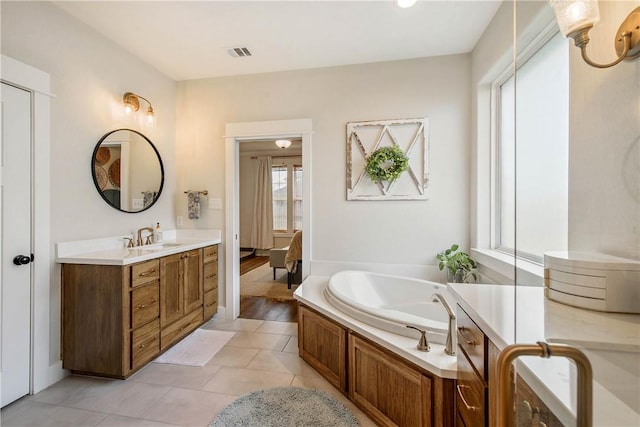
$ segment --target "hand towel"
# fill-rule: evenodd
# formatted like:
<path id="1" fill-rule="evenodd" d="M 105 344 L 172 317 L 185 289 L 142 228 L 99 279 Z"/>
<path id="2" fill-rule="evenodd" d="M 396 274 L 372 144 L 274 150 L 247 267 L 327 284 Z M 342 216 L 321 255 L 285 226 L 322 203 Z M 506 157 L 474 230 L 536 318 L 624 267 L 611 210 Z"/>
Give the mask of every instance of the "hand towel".
<path id="1" fill-rule="evenodd" d="M 188 199 L 188 215 L 189 219 L 200 219 L 200 193 L 196 191 L 190 191 L 187 193 Z"/>

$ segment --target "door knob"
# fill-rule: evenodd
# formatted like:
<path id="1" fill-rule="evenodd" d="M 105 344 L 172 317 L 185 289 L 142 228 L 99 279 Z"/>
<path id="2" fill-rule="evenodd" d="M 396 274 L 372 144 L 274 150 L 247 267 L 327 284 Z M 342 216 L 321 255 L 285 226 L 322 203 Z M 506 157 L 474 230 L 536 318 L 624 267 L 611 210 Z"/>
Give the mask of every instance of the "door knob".
<path id="1" fill-rule="evenodd" d="M 28 264 L 34 260 L 34 257 L 32 253 L 31 256 L 19 255 L 15 256 L 13 260 L 14 264 L 19 266 Z"/>

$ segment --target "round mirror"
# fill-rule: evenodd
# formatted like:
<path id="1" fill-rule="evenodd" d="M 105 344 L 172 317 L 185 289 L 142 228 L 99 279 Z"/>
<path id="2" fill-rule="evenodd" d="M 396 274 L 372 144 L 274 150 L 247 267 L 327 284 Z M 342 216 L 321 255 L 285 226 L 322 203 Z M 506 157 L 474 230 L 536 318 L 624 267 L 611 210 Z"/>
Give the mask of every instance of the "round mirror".
<path id="1" fill-rule="evenodd" d="M 151 141 L 144 135 L 137 131 L 129 129 L 118 129 L 105 134 L 99 141 L 94 149 L 91 164 L 92 175 L 96 188 L 103 199 L 111 206 L 121 211 L 132 213 L 144 211 L 152 206 L 158 199 L 163 188 L 164 176 L 163 164 L 158 151 Z"/>

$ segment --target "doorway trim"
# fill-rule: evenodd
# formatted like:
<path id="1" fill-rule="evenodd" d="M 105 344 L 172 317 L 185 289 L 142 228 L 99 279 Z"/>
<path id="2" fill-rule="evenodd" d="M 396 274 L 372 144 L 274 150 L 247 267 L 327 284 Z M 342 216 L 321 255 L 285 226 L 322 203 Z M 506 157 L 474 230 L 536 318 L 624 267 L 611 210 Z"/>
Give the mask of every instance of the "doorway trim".
<path id="1" fill-rule="evenodd" d="M 303 190 L 303 236 L 302 277 L 308 277 L 311 255 L 311 151 L 312 119 L 293 119 L 291 120 L 227 123 L 225 127 L 225 237 L 223 245 L 225 249 L 225 316 L 229 321 L 238 317 L 240 309 L 239 248 L 239 144 L 245 141 L 259 139 L 302 138 Z"/>
<path id="2" fill-rule="evenodd" d="M 65 376 L 61 361 L 55 356 L 50 355 L 50 344 L 51 336 L 50 329 L 51 277 L 52 261 L 50 243 L 50 100 L 50 75 L 47 73 L 2 54 L 1 59 L 0 79 L 29 91 L 32 95 L 32 199 L 32 241 L 31 246 L 36 258 L 32 264 L 31 291 L 31 319 L 30 394 L 37 393 Z"/>

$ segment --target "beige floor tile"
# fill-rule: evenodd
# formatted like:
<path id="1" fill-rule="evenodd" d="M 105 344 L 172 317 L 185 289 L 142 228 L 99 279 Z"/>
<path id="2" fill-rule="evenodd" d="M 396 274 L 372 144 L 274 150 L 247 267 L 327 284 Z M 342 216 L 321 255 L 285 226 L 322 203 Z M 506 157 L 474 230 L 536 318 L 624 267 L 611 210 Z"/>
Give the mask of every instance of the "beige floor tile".
<path id="1" fill-rule="evenodd" d="M 252 332 L 238 332 L 226 345 L 230 347 L 236 347 L 282 351 L 290 338 L 288 335 L 264 334 Z"/>
<path id="2" fill-rule="evenodd" d="M 2 427 L 19 426 L 55 427 L 64 426 L 95 426 L 107 416 L 107 414 L 98 412 L 52 405 L 35 401 L 31 401 L 24 405 L 21 405 L 19 409 L 9 415 L 2 414 Z"/>
<path id="3" fill-rule="evenodd" d="M 283 350 L 284 352 L 291 353 L 299 354 L 298 343 L 298 337 L 296 336 L 292 336 Z"/>
<path id="4" fill-rule="evenodd" d="M 302 376 L 310 376 L 314 377 L 320 375 L 296 354 L 281 352 L 277 352 L 261 350 L 246 368 L 250 369 L 286 373 Z"/>
<path id="5" fill-rule="evenodd" d="M 267 333 L 284 335 L 297 336 L 298 332 L 298 326 L 297 322 L 290 322 L 268 321 L 264 321 L 264 323 L 255 331 L 261 333 Z"/>
<path id="6" fill-rule="evenodd" d="M 179 427 L 173 424 L 169 424 L 138 418 L 126 417 L 118 415 L 109 415 L 102 421 L 98 425 L 98 427 Z"/>
<path id="7" fill-rule="evenodd" d="M 222 317 L 219 318 L 215 316 L 211 320 L 202 326 L 200 328 L 207 329 L 231 331 L 243 331 L 254 332 L 265 322 L 262 320 L 246 319 L 238 318 L 231 321 L 226 320 Z"/>
<path id="8" fill-rule="evenodd" d="M 205 386 L 204 390 L 213 392 L 229 394 L 239 396 L 257 390 L 267 388 L 290 385 L 294 376 L 290 374 L 275 372 L 269 372 L 238 368 L 222 367 Z"/>
<path id="9" fill-rule="evenodd" d="M 150 363 L 130 378 L 131 381 L 160 385 L 177 387 L 195 389 L 201 389 L 213 376 L 220 368 L 219 366 L 205 366 L 201 367 L 156 363 Z"/>
<path id="10" fill-rule="evenodd" d="M 219 411 L 236 399 L 236 396 L 192 390 L 173 388 L 143 415 L 144 418 L 183 426 L 208 426 Z"/>
<path id="11" fill-rule="evenodd" d="M 92 384 L 103 383 L 109 382 L 110 380 L 72 375 L 67 377 L 34 395 L 29 398 L 34 401 L 56 405 L 62 404 L 65 401 L 72 395 Z"/>
<path id="12" fill-rule="evenodd" d="M 169 391 L 169 387 L 147 384 L 128 380 L 124 381 L 118 380 L 114 380 L 109 382 L 89 385 L 73 395 L 63 403 L 66 406 L 82 409 L 101 411 L 111 414 L 115 414 L 133 417 L 138 417 L 152 406 L 165 394 Z"/>
<path id="13" fill-rule="evenodd" d="M 235 347 L 231 347 L 225 346 L 207 363 L 207 366 L 223 366 L 245 368 L 258 353 L 259 349 L 254 349 Z"/>

